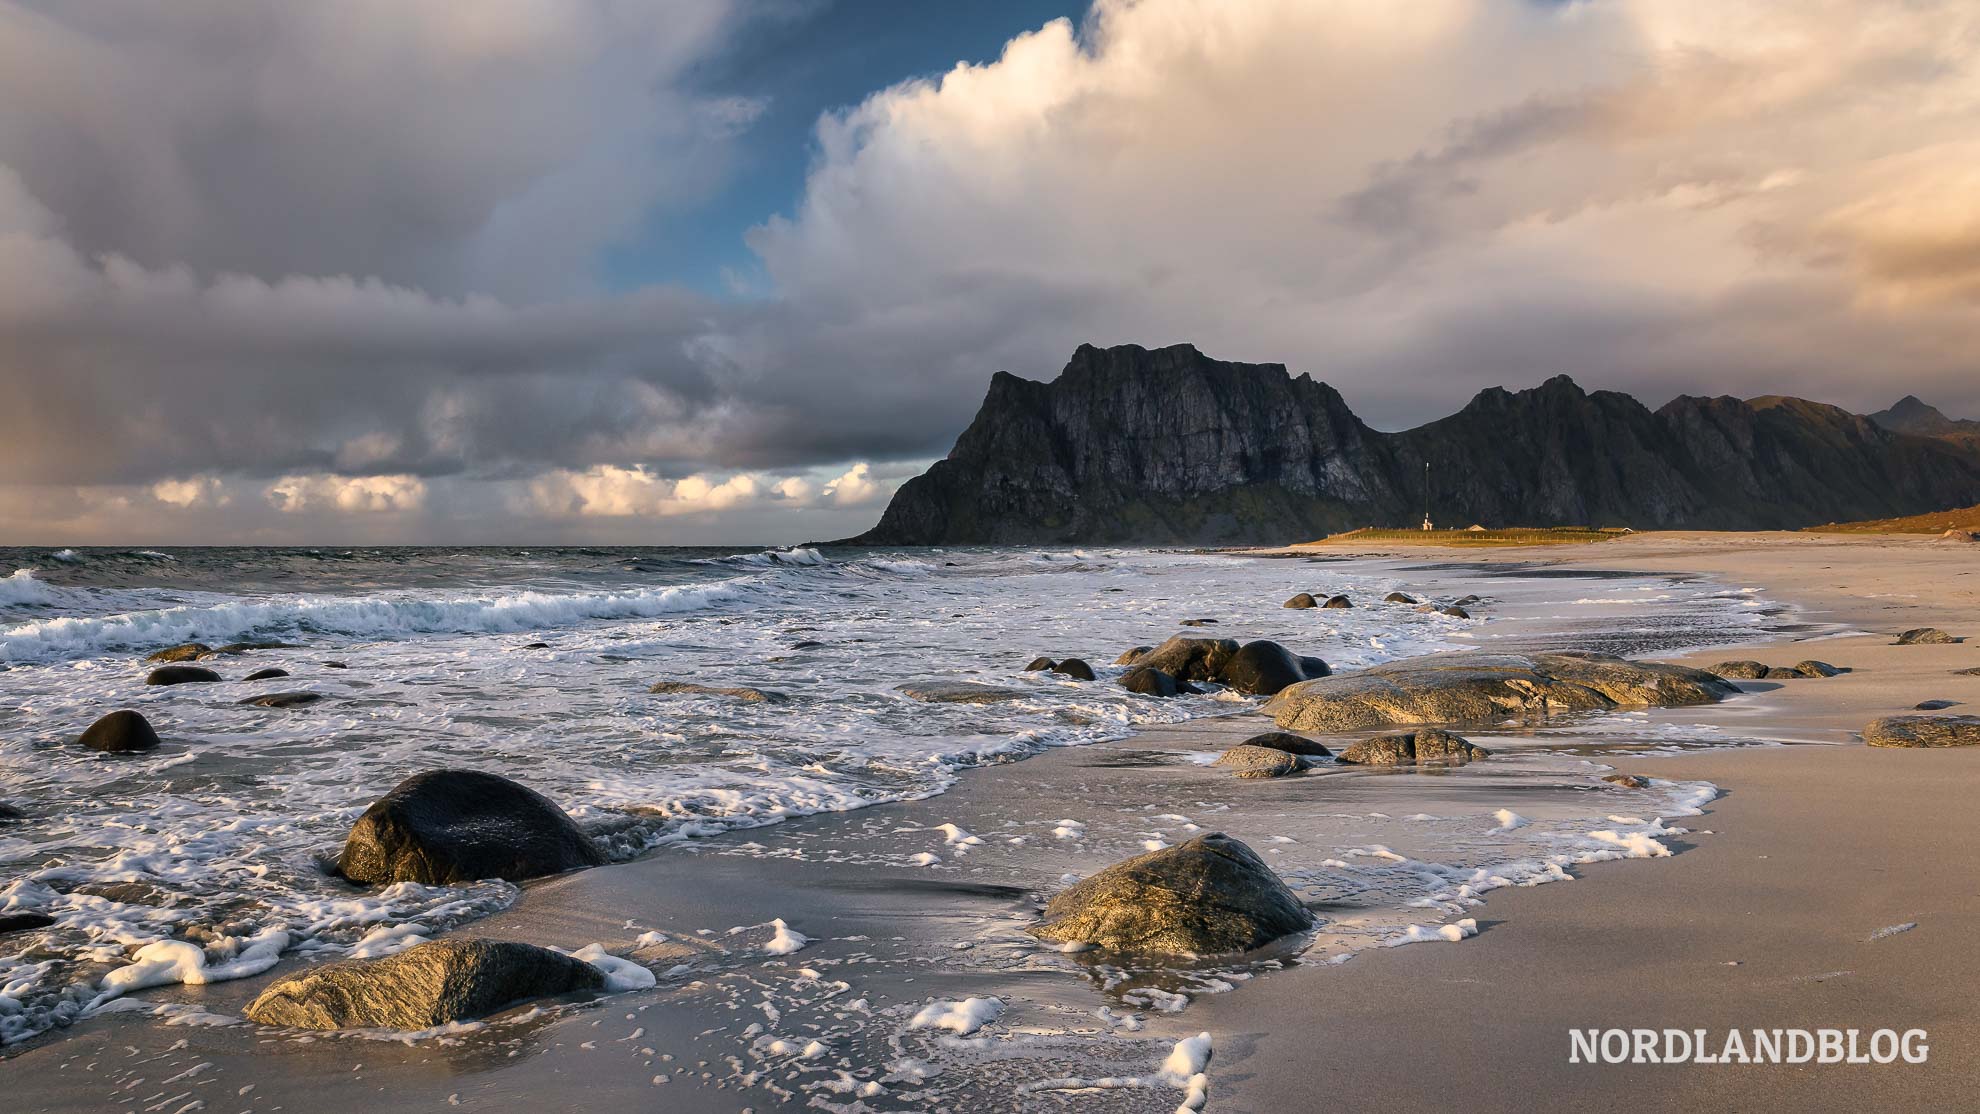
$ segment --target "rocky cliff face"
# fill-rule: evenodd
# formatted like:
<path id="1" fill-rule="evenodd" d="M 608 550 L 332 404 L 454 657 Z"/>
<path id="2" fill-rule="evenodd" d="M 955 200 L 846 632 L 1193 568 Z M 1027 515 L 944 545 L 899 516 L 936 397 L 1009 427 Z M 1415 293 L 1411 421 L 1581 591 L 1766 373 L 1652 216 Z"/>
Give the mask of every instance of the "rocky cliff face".
<path id="1" fill-rule="evenodd" d="M 1213 361 L 1186 344 L 1152 351 L 1131 345 L 1105 349 L 1083 346 L 1049 385 L 998 372 L 979 412 L 948 457 L 902 487 L 873 531 L 849 541 L 859 544 L 1277 543 L 1368 525 L 1411 526 L 1422 518 L 1424 464 L 1430 464 L 1432 515 L 1447 525 L 1627 525 L 1639 528 L 1781 528 L 1917 512 L 1980 501 L 1980 452 L 1948 441 L 1901 434 L 1839 409 L 1796 399 L 1679 398 L 1654 413 L 1626 394 L 1584 391 L 1564 376 L 1527 391 L 1486 390 L 1453 416 L 1402 433 L 1386 434 L 1363 425 L 1333 388 L 1275 365 Z"/>

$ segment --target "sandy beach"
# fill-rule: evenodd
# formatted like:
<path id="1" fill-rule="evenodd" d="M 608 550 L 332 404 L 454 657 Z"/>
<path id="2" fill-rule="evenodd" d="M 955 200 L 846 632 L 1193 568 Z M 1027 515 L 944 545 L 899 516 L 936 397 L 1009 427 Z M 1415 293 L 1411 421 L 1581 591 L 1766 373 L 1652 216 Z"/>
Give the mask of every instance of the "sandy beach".
<path id="1" fill-rule="evenodd" d="M 1210 1110 L 1529 1108 L 1535 1102 L 1588 1109 L 1956 1109 L 1966 1105 L 1980 1029 L 1967 1003 L 1977 965 L 1963 939 L 1980 898 L 1963 854 L 1980 830 L 1966 799 L 1980 756 L 1968 751 L 1872 751 L 1852 737 L 1869 720 L 1933 698 L 1980 703 L 1980 644 L 1891 647 L 1891 634 L 1918 625 L 1980 635 L 1980 546 L 1804 535 L 1646 535 L 1596 546 L 1524 551 L 1380 554 L 1429 584 L 1472 583 L 1489 595 L 1493 571 L 1630 572 L 1710 578 L 1795 607 L 1779 638 L 1678 657 L 1692 665 L 1749 656 L 1779 665 L 1814 656 L 1852 670 L 1837 678 L 1751 683 L 1724 705 L 1655 711 L 1634 728 L 1647 742 L 1601 761 L 1672 784 L 1710 782 L 1723 793 L 1666 840 L 1672 857 L 1590 863 L 1570 883 L 1493 889 L 1472 911 L 1478 934 L 1454 944 L 1366 947 L 1398 926 L 1342 902 L 1301 965 L 1266 954 L 1238 970 L 1119 969 L 1041 950 L 1025 933 L 1039 896 L 1155 840 L 1220 828 L 1262 850 L 1349 839 L 1412 851 L 1400 801 L 1459 826 L 1509 803 L 1527 817 L 1643 807 L 1643 794 L 1527 765 L 1472 764 L 1455 776 L 1338 776 L 1243 783 L 1198 761 L 1270 723 L 1253 713 L 1166 727 L 973 771 L 950 793 L 670 846 L 643 858 L 530 884 L 514 907 L 463 931 L 568 948 L 612 941 L 663 975 L 653 991 L 536 1011 L 483 1030 L 420 1039 L 281 1035 L 229 1021 L 272 977 L 162 989 L 10 1054 L 5 1068 L 18 1110 L 131 1109 L 557 1109 L 581 1083 L 584 1109 L 1173 1109 L 1182 1096 L 1154 1072 L 1179 1039 L 1210 1033 Z M 1569 1028 L 1924 1028 L 1931 1051 L 1922 1065 L 1570 1065 Z M 916 1029 L 910 1020 L 927 1001 L 997 997 L 1004 1015 L 975 1035 Z M 1695 749 L 1653 744 L 1663 727 L 1806 744 Z M 1505 631 L 1545 623 L 1544 593 L 1506 611 Z M 768 953 L 778 917 L 812 941 L 791 955 Z M 1077 840 L 1053 836 L 1048 817 L 1081 818 Z M 903 870 L 907 855 L 933 846 L 939 868 Z"/>

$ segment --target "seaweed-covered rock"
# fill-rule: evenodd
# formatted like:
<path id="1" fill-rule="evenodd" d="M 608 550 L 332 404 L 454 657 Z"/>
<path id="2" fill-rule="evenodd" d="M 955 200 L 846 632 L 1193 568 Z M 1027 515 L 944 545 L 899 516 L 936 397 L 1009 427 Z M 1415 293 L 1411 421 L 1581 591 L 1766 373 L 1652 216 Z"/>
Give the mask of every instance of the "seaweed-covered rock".
<path id="1" fill-rule="evenodd" d="M 1288 609 L 1312 609 L 1319 606 L 1319 601 L 1311 593 L 1299 592 L 1284 602 L 1281 607 Z"/>
<path id="2" fill-rule="evenodd" d="M 747 703 L 781 703 L 787 699 L 783 694 L 749 687 L 731 687 L 711 686 L 687 682 L 664 681 L 656 683 L 649 688 L 650 693 L 664 695 L 696 695 L 725 697 Z"/>
<path id="3" fill-rule="evenodd" d="M 1115 864 L 1059 893 L 1045 908 L 1044 922 L 1030 931 L 1040 939 L 1063 944 L 1086 943 L 1117 952 L 1158 955 L 1197 956 L 1247 951 L 1310 927 L 1312 917 L 1272 870 L 1246 845 L 1221 833 L 1211 833 Z"/>
<path id="4" fill-rule="evenodd" d="M 1604 655 L 1568 652 L 1530 655 L 1454 653 L 1404 660 L 1344 675 L 1303 682 L 1283 690 L 1265 705 L 1279 727 L 1290 730 L 1339 731 L 1398 724 L 1492 723 L 1510 717 L 1618 707 L 1683 706 L 1715 702 L 1738 691 L 1729 682 L 1704 671 L 1660 663 L 1630 661 Z"/>
<path id="5" fill-rule="evenodd" d="M 1935 748 L 1973 746 L 1980 745 L 1980 716 L 1901 715 L 1878 719 L 1865 727 L 1862 734 L 1866 744 L 1875 747 L 1898 748 Z"/>
<path id="6" fill-rule="evenodd" d="M 79 741 L 86 748 L 109 753 L 132 753 L 153 750 L 161 743 L 153 727 L 142 714 L 131 710 L 120 710 L 103 715 L 81 734 Z"/>
<path id="7" fill-rule="evenodd" d="M 1285 732 L 1266 732 L 1245 739 L 1241 745 L 1274 749 L 1306 757 L 1327 757 L 1332 753 L 1326 746 L 1298 735 Z"/>
<path id="8" fill-rule="evenodd" d="M 1241 744 L 1225 751 L 1213 765 L 1230 769 L 1238 778 L 1249 779 L 1274 778 L 1300 772 L 1306 768 L 1306 763 L 1301 757 L 1279 749 Z"/>
<path id="9" fill-rule="evenodd" d="M 1080 658 L 1067 658 L 1050 667 L 1051 672 L 1079 681 L 1088 682 L 1097 679 L 1090 665 Z"/>
<path id="10" fill-rule="evenodd" d="M 386 958 L 345 960 L 317 965 L 283 978 L 259 995 L 244 1011 L 250 1020 L 266 1025 L 322 1030 L 372 1028 L 416 1031 L 483 1017 L 511 1005 L 535 998 L 604 989 L 604 974 L 597 967 L 555 951 L 522 943 L 449 938 L 422 944 Z"/>
<path id="11" fill-rule="evenodd" d="M 236 702 L 242 705 L 281 709 L 304 707 L 315 703 L 323 699 L 322 694 L 306 691 L 293 691 L 264 694 L 246 698 Z"/>
<path id="12" fill-rule="evenodd" d="M 1027 698 L 1028 694 L 1020 690 L 964 681 L 928 681 L 908 683 L 896 686 L 896 690 L 911 699 L 931 703 L 988 704 Z"/>
<path id="13" fill-rule="evenodd" d="M 1335 760 L 1343 764 L 1373 766 L 1387 766 L 1433 764 L 1460 764 L 1490 755 L 1490 751 L 1474 745 L 1457 735 L 1437 729 L 1426 729 L 1415 732 L 1386 735 L 1356 742 L 1340 753 Z"/>
<path id="14" fill-rule="evenodd" d="M 1721 662 L 1708 667 L 1706 671 L 1722 678 L 1730 680 L 1752 680 L 1766 677 L 1769 667 L 1759 661 L 1743 659 Z"/>
<path id="15" fill-rule="evenodd" d="M 152 686 L 166 686 L 187 683 L 210 683 L 222 681 L 220 675 L 212 670 L 203 667 L 187 665 L 168 665 L 152 670 L 146 677 L 145 684 Z"/>
<path id="16" fill-rule="evenodd" d="M 560 807 L 540 794 L 504 777 L 475 770 L 445 769 L 414 774 L 368 808 L 348 835 L 337 870 L 352 881 L 383 884 L 405 881 L 444 885 L 493 878 L 517 881 L 601 864 L 605 856 Z"/>
<path id="17" fill-rule="evenodd" d="M 1937 628 L 1926 627 L 1907 630 L 1898 635 L 1894 645 L 1927 645 L 1950 644 L 1961 642 L 1962 638 L 1953 636 Z"/>

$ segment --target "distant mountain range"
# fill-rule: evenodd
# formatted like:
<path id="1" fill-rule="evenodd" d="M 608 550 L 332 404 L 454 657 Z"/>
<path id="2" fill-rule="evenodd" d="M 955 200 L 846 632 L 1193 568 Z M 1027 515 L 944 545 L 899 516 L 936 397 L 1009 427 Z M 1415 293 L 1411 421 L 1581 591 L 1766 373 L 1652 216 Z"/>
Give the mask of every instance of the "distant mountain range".
<path id="1" fill-rule="evenodd" d="M 1913 397 L 1868 418 L 1825 404 L 1789 397 L 1679 397 L 1654 412 L 1622 392 L 1586 391 L 1563 375 L 1530 390 L 1487 389 L 1451 417 L 1393 434 L 1363 424 L 1332 387 L 1277 365 L 1214 361 L 1187 344 L 1157 349 L 1080 346 L 1057 379 L 1045 384 L 998 372 L 979 411 L 948 456 L 898 490 L 877 526 L 848 544 L 1283 543 L 1369 525 L 1413 526 L 1428 513 L 1441 526 L 1585 525 L 1648 528 L 1771 529 L 1905 515 L 1980 502 L 1980 423 L 1954 421 Z"/>

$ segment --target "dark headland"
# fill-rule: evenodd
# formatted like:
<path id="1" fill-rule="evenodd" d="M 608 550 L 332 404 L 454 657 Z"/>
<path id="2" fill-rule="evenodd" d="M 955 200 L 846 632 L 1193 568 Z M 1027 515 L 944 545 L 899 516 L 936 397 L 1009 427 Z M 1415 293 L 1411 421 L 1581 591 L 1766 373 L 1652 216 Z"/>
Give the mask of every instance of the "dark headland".
<path id="1" fill-rule="evenodd" d="M 1358 419 L 1336 389 L 1283 366 L 1216 361 L 1187 344 L 1159 348 L 1082 346 L 1049 384 L 997 372 L 979 411 L 948 456 L 900 488 L 876 527 L 844 544 L 1277 544 L 1370 525 L 1413 526 L 1424 517 L 1426 463 L 1432 516 L 1443 526 L 1574 525 L 1644 529 L 1765 530 L 1901 516 L 1980 503 L 1980 436 L 1912 397 L 1872 417 L 1796 397 L 1679 397 L 1654 411 L 1626 393 L 1586 390 L 1564 375 L 1525 391 L 1488 388 L 1451 416 L 1402 432 L 1379 432 Z"/>

